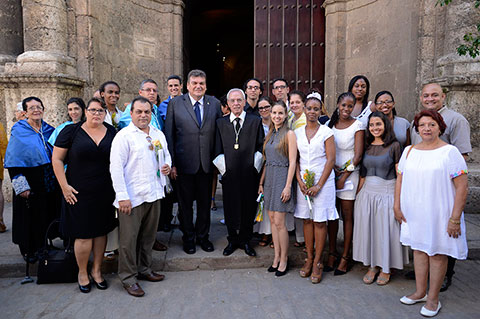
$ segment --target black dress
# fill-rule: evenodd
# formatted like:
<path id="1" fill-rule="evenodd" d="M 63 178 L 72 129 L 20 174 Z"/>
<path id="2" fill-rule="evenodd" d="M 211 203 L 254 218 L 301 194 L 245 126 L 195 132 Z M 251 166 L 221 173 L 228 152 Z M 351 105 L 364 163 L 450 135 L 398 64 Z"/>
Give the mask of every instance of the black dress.
<path id="1" fill-rule="evenodd" d="M 62 199 L 62 230 L 65 236 L 72 238 L 88 239 L 106 235 L 117 226 L 113 203 L 115 195 L 109 170 L 111 144 L 116 132 L 114 127 L 105 123 L 107 130 L 105 135 L 98 146 L 81 127 L 82 123 L 68 125 L 61 131 L 55 142 L 55 146 L 68 149 L 65 161 L 67 165 L 66 176 L 69 185 L 79 192 L 76 194 L 77 202 L 72 206 Z"/>

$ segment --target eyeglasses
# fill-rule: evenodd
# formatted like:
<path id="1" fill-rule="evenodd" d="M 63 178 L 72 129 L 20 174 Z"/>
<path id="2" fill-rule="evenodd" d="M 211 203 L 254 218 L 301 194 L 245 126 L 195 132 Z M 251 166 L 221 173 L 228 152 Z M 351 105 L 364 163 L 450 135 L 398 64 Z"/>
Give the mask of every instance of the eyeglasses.
<path id="1" fill-rule="evenodd" d="M 150 136 L 146 136 L 146 139 L 149 144 L 149 150 L 153 150 L 154 148 L 153 144 L 152 143 L 152 138 Z"/>
<path id="2" fill-rule="evenodd" d="M 250 90 L 258 90 L 261 88 L 258 86 L 247 86 L 246 88 Z"/>
<path id="3" fill-rule="evenodd" d="M 159 92 L 155 89 L 149 88 L 145 89 L 141 89 L 141 91 L 147 92 L 151 92 L 155 93 Z"/>
<path id="4" fill-rule="evenodd" d="M 281 85 L 273 87 L 274 90 L 282 89 L 286 89 L 287 86 L 285 85 Z"/>
<path id="5" fill-rule="evenodd" d="M 97 114 L 100 115 L 104 114 L 106 111 L 103 109 L 94 109 L 90 108 L 86 110 L 91 113 L 93 115 Z"/>
<path id="6" fill-rule="evenodd" d="M 393 101 L 391 100 L 387 100 L 389 101 L 379 101 L 374 103 L 379 106 L 384 104 L 389 105 L 393 103 Z"/>
<path id="7" fill-rule="evenodd" d="M 41 106 L 31 106 L 27 108 L 28 111 L 43 110 L 43 107 Z"/>
<path id="8" fill-rule="evenodd" d="M 271 107 L 269 104 L 268 106 L 260 107 L 258 107 L 259 112 L 260 111 L 265 110 L 271 108 Z"/>

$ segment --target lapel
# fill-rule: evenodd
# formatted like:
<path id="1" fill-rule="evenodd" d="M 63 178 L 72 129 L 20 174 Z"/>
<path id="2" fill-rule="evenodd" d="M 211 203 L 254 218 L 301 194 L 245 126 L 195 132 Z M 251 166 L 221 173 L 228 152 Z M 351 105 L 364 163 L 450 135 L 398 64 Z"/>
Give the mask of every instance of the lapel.
<path id="1" fill-rule="evenodd" d="M 211 109 L 210 104 L 210 98 L 209 100 L 205 94 L 204 97 L 204 110 L 202 123 L 201 128 L 205 125 L 204 124 L 208 118 L 210 118 L 209 114 L 208 114 Z"/>
<path id="2" fill-rule="evenodd" d="M 195 113 L 193 109 L 193 105 L 192 104 L 188 93 L 187 93 L 183 95 L 184 101 L 184 103 L 183 104 L 186 110 L 190 115 L 198 127 L 200 127 L 196 117 Z"/>

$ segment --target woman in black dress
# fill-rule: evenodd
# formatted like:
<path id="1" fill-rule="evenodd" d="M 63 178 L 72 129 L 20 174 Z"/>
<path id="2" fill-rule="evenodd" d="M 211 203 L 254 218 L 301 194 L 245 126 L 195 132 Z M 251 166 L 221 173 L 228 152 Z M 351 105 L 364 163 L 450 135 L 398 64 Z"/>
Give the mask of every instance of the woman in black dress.
<path id="1" fill-rule="evenodd" d="M 102 100 L 92 98 L 87 105 L 86 121 L 70 125 L 63 129 L 56 140 L 52 158 L 54 171 L 63 193 L 64 198 L 62 208 L 62 228 L 65 236 L 75 239 L 74 249 L 79 268 L 78 281 L 80 292 L 90 292 L 91 280 L 87 272 L 87 265 L 90 254 L 93 249 L 93 264 L 91 275 L 94 283 L 98 289 L 107 289 L 107 284 L 101 274 L 101 265 L 106 245 L 106 234 L 113 230 L 116 226 L 113 203 L 115 196 L 109 171 L 109 161 L 111 144 L 116 132 L 114 127 L 104 122 L 106 108 Z M 66 173 L 63 167 L 67 164 Z"/>

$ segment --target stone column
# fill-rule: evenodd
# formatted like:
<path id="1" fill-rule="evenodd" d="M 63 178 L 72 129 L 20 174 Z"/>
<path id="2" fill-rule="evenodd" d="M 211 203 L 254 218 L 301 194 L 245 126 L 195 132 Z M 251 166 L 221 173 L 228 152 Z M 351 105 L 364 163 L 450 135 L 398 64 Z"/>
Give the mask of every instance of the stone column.
<path id="1" fill-rule="evenodd" d="M 3 0 L 0 9 L 0 31 L 0 43 L 3 43 L 0 47 L 0 72 L 3 72 L 3 67 L 6 62 L 11 62 L 15 61 L 16 56 L 23 52 L 23 40 L 22 13 L 21 0 Z"/>

